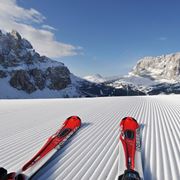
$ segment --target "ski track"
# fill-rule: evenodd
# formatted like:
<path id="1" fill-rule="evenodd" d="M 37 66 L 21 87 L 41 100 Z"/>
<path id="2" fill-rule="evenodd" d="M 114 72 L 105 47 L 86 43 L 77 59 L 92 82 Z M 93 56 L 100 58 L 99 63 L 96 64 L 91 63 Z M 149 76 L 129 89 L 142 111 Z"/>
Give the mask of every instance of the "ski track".
<path id="1" fill-rule="evenodd" d="M 10 171 L 16 171 L 40 149 L 48 137 L 54 133 L 59 128 L 66 118 L 72 115 L 78 115 L 82 120 L 82 127 L 66 142 L 64 147 L 55 154 L 32 179 L 45 180 L 113 180 L 117 179 L 118 175 L 118 156 L 124 156 L 124 152 L 119 152 L 118 148 L 119 144 L 119 124 L 121 119 L 126 116 L 132 116 L 142 125 L 142 163 L 145 180 L 180 180 L 180 171 L 179 167 L 180 157 L 180 95 L 171 95 L 167 96 L 163 95 L 161 96 L 127 97 L 86 98 L 78 99 L 19 100 L 0 100 L 0 166 L 7 168 Z"/>

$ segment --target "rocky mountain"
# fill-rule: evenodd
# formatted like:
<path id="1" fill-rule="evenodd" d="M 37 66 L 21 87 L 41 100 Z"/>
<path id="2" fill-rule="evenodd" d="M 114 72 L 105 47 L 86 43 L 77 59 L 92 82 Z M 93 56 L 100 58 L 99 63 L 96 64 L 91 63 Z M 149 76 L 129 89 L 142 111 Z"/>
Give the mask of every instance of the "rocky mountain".
<path id="1" fill-rule="evenodd" d="M 0 30 L 0 76 L 1 80 L 0 83 L 1 84 L 0 91 L 3 91 L 3 87 L 1 81 L 5 81 L 13 88 L 17 90 L 21 90 L 29 94 L 30 94 L 38 90 L 44 90 L 46 87 L 50 90 L 60 90 L 65 88 L 71 83 L 70 72 L 66 66 L 62 63 L 52 60 L 45 56 L 41 56 L 35 51 L 30 43 L 25 39 L 21 37 L 19 33 L 13 30 L 11 33 L 3 34 Z M 0 93 L 3 94 L 3 92 Z"/>
<path id="2" fill-rule="evenodd" d="M 171 54 L 154 57 L 146 57 L 142 59 L 140 59 L 129 74 L 125 76 L 119 77 L 109 78 L 105 78 L 101 76 L 101 79 L 104 79 L 103 83 L 107 86 L 113 87 L 116 89 L 127 89 L 127 95 L 129 89 L 133 89 L 134 91 L 143 93 L 148 95 L 163 94 L 170 94 L 174 93 L 176 94 L 180 94 L 180 53 L 173 53 L 175 54 Z M 94 77 L 94 76 L 88 76 L 88 77 L 93 83 Z M 99 80 L 95 79 L 97 83 L 97 81 Z"/>
<path id="3" fill-rule="evenodd" d="M 171 54 L 154 57 L 146 57 L 138 61 L 137 65 L 132 70 L 129 75 L 144 78 L 149 80 L 153 83 L 149 83 L 144 89 L 146 93 L 150 95 L 161 94 L 180 94 L 180 54 L 179 52 L 177 53 Z"/>
<path id="4" fill-rule="evenodd" d="M 151 79 L 156 80 L 171 82 L 179 82 L 180 80 L 180 53 L 174 53 L 176 54 L 171 54 L 154 57 L 146 57 L 142 59 L 139 60 L 137 64 L 133 69 L 131 73 L 133 75 L 137 75 L 143 77 L 147 77 Z"/>
<path id="5" fill-rule="evenodd" d="M 10 33 L 3 34 L 0 30 L 0 98 L 45 98 L 68 97 L 85 97 L 123 95 L 127 95 L 126 89 L 119 90 L 111 86 L 103 84 L 99 84 L 88 81 L 75 76 L 69 70 L 63 63 L 55 61 L 45 56 L 42 56 L 34 50 L 30 42 L 23 38 L 21 36 L 19 33 L 14 30 Z M 140 92 L 137 92 L 132 89 L 130 94 L 135 95 Z"/>

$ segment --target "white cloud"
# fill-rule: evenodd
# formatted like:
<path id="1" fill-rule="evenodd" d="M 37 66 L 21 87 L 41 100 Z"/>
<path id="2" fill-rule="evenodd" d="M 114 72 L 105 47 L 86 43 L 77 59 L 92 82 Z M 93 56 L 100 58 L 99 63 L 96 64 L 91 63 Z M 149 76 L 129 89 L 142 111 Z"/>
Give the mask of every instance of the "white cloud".
<path id="1" fill-rule="evenodd" d="M 164 41 L 168 40 L 167 39 L 167 37 L 160 37 L 159 40 Z"/>
<path id="2" fill-rule="evenodd" d="M 26 9 L 21 7 L 17 4 L 16 0 L 1 0 L 0 3 L 0 29 L 7 32 L 11 31 L 13 29 L 17 30 L 22 36 L 30 41 L 37 52 L 38 52 L 42 55 L 45 55 L 49 57 L 56 57 L 71 56 L 79 54 L 79 46 L 77 47 L 70 44 L 68 44 L 62 43 L 56 40 L 55 39 L 55 34 L 51 31 L 56 29 L 46 24 L 44 24 L 46 17 L 44 17 L 41 13 L 34 9 Z M 38 29 L 37 26 L 41 26 Z"/>
<path id="3" fill-rule="evenodd" d="M 54 27 L 44 24 L 43 23 L 42 28 L 50 31 L 56 30 Z"/>

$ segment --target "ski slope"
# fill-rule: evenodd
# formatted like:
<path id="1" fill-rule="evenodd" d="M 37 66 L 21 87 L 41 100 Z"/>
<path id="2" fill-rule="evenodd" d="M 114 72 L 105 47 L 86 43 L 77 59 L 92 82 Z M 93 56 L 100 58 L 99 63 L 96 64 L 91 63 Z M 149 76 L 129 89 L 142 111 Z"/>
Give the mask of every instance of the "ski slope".
<path id="1" fill-rule="evenodd" d="M 43 180 L 47 179 L 52 180 L 115 180 L 118 174 L 118 156 L 124 156 L 124 152 L 119 152 L 118 148 L 119 138 L 119 123 L 122 118 L 126 116 L 134 116 L 143 127 L 142 138 L 143 143 L 142 148 L 142 161 L 144 176 L 145 180 L 180 180 L 180 97 L 179 95 L 173 95 L 163 96 L 129 97 L 119 97 L 68 99 L 28 100 L 0 100 L 0 166 L 4 167 L 10 171 L 16 171 L 39 150 L 49 136 L 53 134 L 67 117 L 73 115 L 77 115 L 81 117 L 83 125 L 79 130 L 67 143 L 62 149 L 58 151 L 44 167 L 35 175 L 33 179 Z"/>

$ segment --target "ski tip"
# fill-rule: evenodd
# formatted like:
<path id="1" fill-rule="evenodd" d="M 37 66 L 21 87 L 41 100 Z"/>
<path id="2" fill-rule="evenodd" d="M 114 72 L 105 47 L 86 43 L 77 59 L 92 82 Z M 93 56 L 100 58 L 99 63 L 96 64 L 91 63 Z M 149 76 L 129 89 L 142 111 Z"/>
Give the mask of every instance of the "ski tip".
<path id="1" fill-rule="evenodd" d="M 120 127 L 123 128 L 123 126 L 128 126 L 132 127 L 136 129 L 139 128 L 139 125 L 137 121 L 132 117 L 127 117 L 123 118 L 120 122 Z"/>
<path id="2" fill-rule="evenodd" d="M 73 116 L 68 117 L 64 123 L 64 125 L 67 125 L 69 123 L 76 123 L 77 126 L 80 127 L 82 122 L 81 121 L 80 117 L 78 116 L 73 115 Z"/>
<path id="3" fill-rule="evenodd" d="M 135 121 L 137 124 L 137 120 L 134 118 L 130 116 L 126 116 L 128 117 L 125 117 L 120 121 L 129 120 L 127 119 Z"/>
<path id="4" fill-rule="evenodd" d="M 68 120 L 72 118 L 76 118 L 80 120 L 81 120 L 79 116 L 73 115 L 67 118 L 67 120 Z"/>

